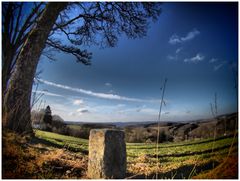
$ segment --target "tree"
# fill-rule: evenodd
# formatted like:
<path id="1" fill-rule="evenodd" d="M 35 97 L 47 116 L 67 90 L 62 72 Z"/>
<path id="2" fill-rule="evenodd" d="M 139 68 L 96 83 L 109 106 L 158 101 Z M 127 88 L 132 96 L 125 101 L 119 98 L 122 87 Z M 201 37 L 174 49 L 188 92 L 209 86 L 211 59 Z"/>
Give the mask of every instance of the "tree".
<path id="1" fill-rule="evenodd" d="M 50 106 L 48 105 L 45 110 L 45 112 L 43 120 L 44 123 L 52 124 L 52 114 Z"/>
<path id="2" fill-rule="evenodd" d="M 39 127 L 42 122 L 45 112 L 45 109 L 42 109 L 38 111 L 36 110 L 32 110 L 31 113 L 31 117 L 32 125 Z"/>
<path id="3" fill-rule="evenodd" d="M 21 48 L 23 44 L 26 40 L 28 36 L 30 31 L 42 13 L 42 8 L 43 10 L 44 3 L 36 3 L 32 4 L 32 9 L 28 14 L 25 10 L 24 14 L 27 14 L 26 18 L 23 14 L 26 5 L 22 2 L 3 2 L 2 4 L 3 10 L 2 15 L 3 19 L 2 34 L 2 59 L 3 63 L 2 74 L 2 94 L 4 94 L 6 90 L 8 81 L 11 75 L 12 71 L 15 66 L 16 61 L 15 61 Z"/>
<path id="4" fill-rule="evenodd" d="M 51 2 L 46 4 L 46 5 L 40 16 L 31 30 L 28 34 L 26 41 L 23 43 L 16 59 L 15 67 L 11 76 L 4 100 L 3 118 L 8 128 L 20 132 L 31 131 L 30 120 L 30 104 L 32 84 L 38 62 L 41 55 L 46 49 L 53 48 L 74 55 L 77 59 L 77 61 L 89 65 L 91 58 L 91 53 L 87 52 L 87 50 L 82 50 L 77 47 L 87 45 L 99 45 L 103 47 L 112 47 L 116 45 L 119 36 L 123 33 L 130 38 L 137 38 L 145 36 L 146 34 L 149 18 L 156 20 L 160 13 L 160 8 L 159 3 L 143 2 L 145 3 L 135 2 L 129 2 L 125 3 L 121 2 L 101 2 L 85 3 L 83 2 L 69 3 L 62 2 L 58 3 Z M 57 38 L 59 33 L 65 35 L 69 43 L 63 43 L 63 40 Z M 79 14 L 72 13 L 73 11 Z"/>
<path id="5" fill-rule="evenodd" d="M 160 144 L 161 143 L 162 143 L 166 141 L 167 140 L 167 136 L 165 132 L 165 130 L 162 130 L 159 135 L 159 139 L 158 139 Z"/>
<path id="6" fill-rule="evenodd" d="M 31 92 L 33 80 L 36 69 L 41 53 L 45 46 L 45 43 L 52 28 L 60 12 L 65 8 L 67 3 L 48 3 L 37 24 L 35 28 L 30 31 L 26 41 L 22 47 L 20 52 L 16 61 L 16 67 L 13 73 L 4 99 L 3 116 L 3 120 L 6 126 L 10 129 L 21 133 L 24 132 L 32 132 L 31 122 L 30 115 L 30 108 Z"/>
<path id="7" fill-rule="evenodd" d="M 37 2 L 32 3 L 14 2 L 3 2 L 3 26 L 2 37 L 3 39 L 2 44 L 3 54 L 2 61 L 3 59 L 2 78 L 2 96 L 3 100 L 6 92 L 11 75 L 14 70 L 19 53 L 30 32 L 35 26 L 41 15 L 45 7 L 46 3 L 42 2 L 36 3 Z M 50 38 L 47 42 L 47 49 L 41 53 L 51 59 L 55 59 L 51 55 L 51 51 L 56 50 L 60 50 L 66 53 L 73 54 L 78 60 L 80 56 L 81 58 L 83 52 L 78 49 L 77 47 L 73 46 L 62 45 L 57 39 L 53 42 Z M 82 62 L 86 64 L 89 64 L 89 62 Z M 29 11 L 26 11 L 30 8 L 33 8 Z M 56 31 L 58 28 L 55 27 L 54 30 Z M 89 56 L 87 53 L 85 56 Z"/>
<path id="8" fill-rule="evenodd" d="M 52 113 L 50 107 L 51 106 L 47 106 L 45 110 L 45 113 L 43 118 L 43 122 L 46 126 L 46 130 L 49 131 L 53 130 L 52 129 Z"/>

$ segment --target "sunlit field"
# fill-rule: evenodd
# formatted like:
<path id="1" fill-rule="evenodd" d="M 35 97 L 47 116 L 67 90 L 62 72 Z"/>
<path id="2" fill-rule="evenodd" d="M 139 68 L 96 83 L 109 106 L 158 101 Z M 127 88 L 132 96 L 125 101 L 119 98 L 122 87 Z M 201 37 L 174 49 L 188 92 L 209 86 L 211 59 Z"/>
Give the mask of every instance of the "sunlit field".
<path id="1" fill-rule="evenodd" d="M 175 143 L 165 143 L 159 144 L 159 168 L 157 168 L 156 149 L 156 144 L 138 143 L 127 143 L 127 170 L 129 178 L 154 178 L 157 171 L 158 175 L 158 178 L 177 178 L 181 179 L 192 178 L 203 174 L 215 168 L 225 161 L 226 157 L 232 157 L 237 156 L 237 137 L 229 136 L 227 137 L 221 137 L 217 139 L 207 139 L 195 141 L 187 141 Z M 88 149 L 88 140 L 42 131 L 36 130 L 35 132 L 37 138 L 44 140 L 51 146 L 62 148 L 69 150 L 87 157 Z"/>

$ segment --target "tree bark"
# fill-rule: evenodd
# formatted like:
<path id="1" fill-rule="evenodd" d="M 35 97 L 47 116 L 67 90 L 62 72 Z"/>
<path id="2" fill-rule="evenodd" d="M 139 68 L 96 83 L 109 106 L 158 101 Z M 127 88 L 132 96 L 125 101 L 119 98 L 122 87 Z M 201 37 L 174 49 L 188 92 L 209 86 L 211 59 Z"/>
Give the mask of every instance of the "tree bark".
<path id="1" fill-rule="evenodd" d="M 60 3 L 49 2 L 46 7 L 35 28 L 29 34 L 28 38 L 24 44 L 16 61 L 16 66 L 10 80 L 9 86 L 6 93 L 4 100 L 3 113 L 3 125 L 9 129 L 21 133 L 28 132 L 32 132 L 31 122 L 30 117 L 30 109 L 31 93 L 33 81 L 36 70 L 42 51 L 45 47 L 45 43 L 52 28 L 60 12 L 67 6 L 67 2 L 58 2 Z"/>
<path id="2" fill-rule="evenodd" d="M 3 58 L 4 62 L 3 60 L 2 76 L 2 100 L 3 100 L 7 87 L 8 81 L 10 77 L 11 73 L 11 68 L 14 55 L 15 52 L 11 46 L 9 46 L 7 51 L 5 52 L 7 53 L 3 53 Z"/>
<path id="3" fill-rule="evenodd" d="M 6 88 L 7 88 L 7 84 L 10 74 L 11 70 L 11 66 L 15 52 L 13 46 L 11 42 L 11 37 L 9 28 L 12 15 L 12 3 L 9 3 L 7 10 L 7 12 L 5 16 L 5 20 L 3 25 L 2 40 L 2 79 L 2 100 L 3 100 Z"/>

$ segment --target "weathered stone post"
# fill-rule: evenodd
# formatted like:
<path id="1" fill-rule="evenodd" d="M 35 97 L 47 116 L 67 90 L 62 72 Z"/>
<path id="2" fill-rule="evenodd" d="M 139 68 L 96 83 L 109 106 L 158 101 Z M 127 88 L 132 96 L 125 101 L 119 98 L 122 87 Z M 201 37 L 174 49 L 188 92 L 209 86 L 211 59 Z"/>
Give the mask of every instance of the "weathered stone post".
<path id="1" fill-rule="evenodd" d="M 90 131 L 89 144 L 89 150 L 88 173 L 88 177 L 91 178 L 95 179 L 104 178 L 109 178 L 118 179 L 125 178 L 126 168 L 126 148 L 124 132 L 119 130 L 111 129 L 94 129 Z"/>

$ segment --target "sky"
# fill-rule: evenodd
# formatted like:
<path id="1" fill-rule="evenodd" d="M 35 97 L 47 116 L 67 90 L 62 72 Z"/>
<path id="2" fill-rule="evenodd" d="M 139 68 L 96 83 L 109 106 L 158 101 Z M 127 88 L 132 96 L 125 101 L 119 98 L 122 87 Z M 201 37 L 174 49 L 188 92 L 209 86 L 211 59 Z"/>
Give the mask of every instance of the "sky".
<path id="1" fill-rule="evenodd" d="M 157 22 L 151 22 L 146 37 L 139 39 L 128 39 L 124 36 L 120 37 L 117 46 L 113 48 L 100 48 L 95 46 L 87 47 L 88 51 L 93 52 L 92 65 L 86 66 L 75 61 L 74 57 L 60 52 L 56 54 L 57 61 L 52 61 L 42 56 L 37 69 L 39 82 L 38 86 L 34 86 L 32 91 L 40 98 L 34 106 L 34 110 L 44 108 L 48 105 L 51 107 L 52 113 L 60 116 L 66 121 L 95 122 L 128 122 L 157 121 L 164 81 L 167 77 L 161 121 L 185 121 L 212 117 L 210 103 L 214 103 L 214 95 L 217 94 L 217 110 L 219 115 L 238 111 L 237 97 L 234 78 L 234 71 L 238 71 L 238 3 L 162 3 L 162 12 Z"/>

